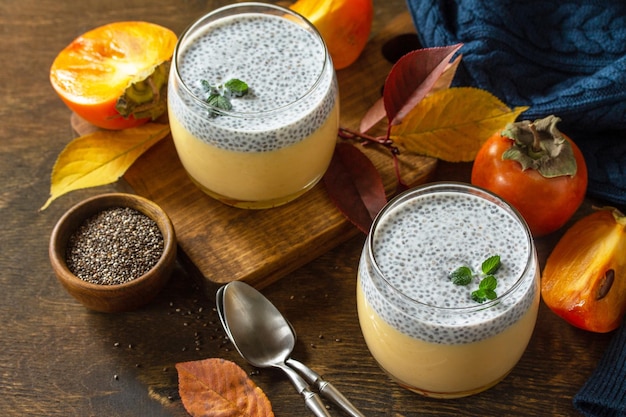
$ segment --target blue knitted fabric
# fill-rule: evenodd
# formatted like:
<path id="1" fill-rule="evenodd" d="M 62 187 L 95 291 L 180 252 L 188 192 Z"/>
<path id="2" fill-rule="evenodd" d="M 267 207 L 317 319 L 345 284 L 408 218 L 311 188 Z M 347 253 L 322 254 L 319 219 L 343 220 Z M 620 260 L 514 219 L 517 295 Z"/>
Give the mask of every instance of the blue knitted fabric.
<path id="1" fill-rule="evenodd" d="M 574 405 L 582 414 L 588 417 L 626 417 L 626 320 L 621 327 L 613 337 L 606 351 L 594 372 L 574 398 Z"/>
<path id="2" fill-rule="evenodd" d="M 454 85 L 473 86 L 489 91 L 511 107 L 526 105 L 532 107 L 521 117 L 532 120 L 554 114 L 562 119 L 559 128 L 573 139 L 583 151 L 589 170 L 589 194 L 619 205 L 626 204 L 626 0 L 406 0 L 423 47 L 441 46 L 464 43 L 460 52 L 463 56 Z"/>

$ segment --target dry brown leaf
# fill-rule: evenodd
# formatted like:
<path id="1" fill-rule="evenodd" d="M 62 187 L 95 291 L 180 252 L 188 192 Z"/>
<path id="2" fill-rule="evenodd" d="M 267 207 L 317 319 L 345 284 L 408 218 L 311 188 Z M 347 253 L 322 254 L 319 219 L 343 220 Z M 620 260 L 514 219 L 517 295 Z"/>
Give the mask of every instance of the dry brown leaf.
<path id="1" fill-rule="evenodd" d="M 176 364 L 179 380 L 179 391 L 184 407 L 191 416 L 196 417 L 274 417 L 270 401 L 263 391 L 251 380 L 243 369 L 233 362 L 218 358 L 211 358 L 197 361 L 185 362 Z"/>
<path id="2" fill-rule="evenodd" d="M 168 124 L 148 123 L 138 127 L 114 131 L 101 129 L 73 140 L 68 144 L 58 157 L 52 170 L 50 196 L 40 210 L 44 210 L 58 197 L 71 191 L 113 183 L 119 179 L 126 171 L 146 150 L 169 134 L 170 128 Z"/>
<path id="3" fill-rule="evenodd" d="M 490 93 L 476 88 L 463 87 L 440 90 L 426 97 L 414 107 L 400 124 L 392 127 L 390 137 L 396 144 L 404 146 L 409 151 L 451 162 L 472 161 L 485 140 L 514 120 L 529 107 L 518 107 L 511 109 Z"/>

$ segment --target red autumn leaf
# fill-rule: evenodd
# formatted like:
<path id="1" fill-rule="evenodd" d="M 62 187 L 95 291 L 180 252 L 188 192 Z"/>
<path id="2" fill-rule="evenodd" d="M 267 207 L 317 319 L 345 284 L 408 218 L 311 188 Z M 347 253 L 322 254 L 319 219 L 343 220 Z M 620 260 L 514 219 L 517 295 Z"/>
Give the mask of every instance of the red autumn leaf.
<path id="1" fill-rule="evenodd" d="M 385 82 L 383 97 L 372 106 L 361 120 L 360 132 L 365 133 L 386 116 L 391 124 L 400 123 L 403 117 L 428 94 L 434 90 L 448 88 L 456 72 L 460 57 L 450 64 L 451 57 L 461 48 L 462 44 L 458 44 L 453 46 L 421 49 L 410 52 L 400 58 L 392 68 Z"/>
<path id="2" fill-rule="evenodd" d="M 400 124 L 405 116 L 428 94 L 435 85 L 444 71 L 448 66 L 453 55 L 461 48 L 461 44 L 451 46 L 421 49 L 410 52 L 401 58 L 392 68 L 386 80 L 383 94 L 385 109 L 390 125 Z"/>
<path id="3" fill-rule="evenodd" d="M 351 132 L 353 136 L 366 140 L 381 143 L 375 138 L 368 137 L 365 133 L 385 117 L 387 117 L 387 140 L 393 128 L 391 127 L 400 125 L 404 119 L 425 97 L 434 92 L 449 88 L 461 58 L 450 62 L 455 53 L 461 48 L 462 44 L 450 46 L 415 50 L 401 57 L 392 68 L 385 82 L 382 98 L 373 105 L 362 119 L 360 125 L 360 134 Z M 368 233 L 373 219 L 387 201 L 381 177 L 369 159 L 355 147 L 345 144 L 339 144 L 324 179 L 330 197 L 345 216 L 363 232 Z M 389 140 L 383 144 L 391 149 L 394 161 L 397 165 L 396 149 Z M 399 191 L 406 188 L 397 170 Z"/>
<path id="4" fill-rule="evenodd" d="M 179 391 L 184 407 L 191 416 L 196 417 L 274 417 L 270 403 L 263 391 L 250 379 L 244 370 L 234 363 L 220 358 L 213 358 L 176 364 L 179 380 Z"/>
<path id="5" fill-rule="evenodd" d="M 383 119 L 386 115 L 383 98 L 382 97 L 374 103 L 374 105 L 369 108 L 365 115 L 361 120 L 359 130 L 362 133 L 364 133 L 371 129 L 373 126 Z"/>
<path id="6" fill-rule="evenodd" d="M 353 145 L 346 143 L 338 143 L 330 165 L 324 177 L 324 183 L 331 199 L 347 218 L 364 233 L 368 233 L 374 217 L 386 203 L 387 199 L 381 176 L 367 156 Z"/>

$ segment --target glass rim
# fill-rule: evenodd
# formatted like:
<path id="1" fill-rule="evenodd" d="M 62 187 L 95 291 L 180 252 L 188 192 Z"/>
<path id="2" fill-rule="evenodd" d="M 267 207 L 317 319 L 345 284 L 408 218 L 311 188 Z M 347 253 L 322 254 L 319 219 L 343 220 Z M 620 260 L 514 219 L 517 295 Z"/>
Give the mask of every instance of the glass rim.
<path id="1" fill-rule="evenodd" d="M 196 20 L 182 32 L 174 48 L 172 59 L 171 70 L 176 78 L 176 82 L 184 92 L 195 104 L 211 113 L 240 118 L 257 118 L 264 117 L 281 112 L 294 106 L 310 97 L 319 87 L 328 69 L 332 63 L 328 48 L 321 34 L 313 24 L 301 14 L 280 5 L 256 2 L 243 2 L 223 6 L 205 14 Z M 241 112 L 221 109 L 210 105 L 203 99 L 197 96 L 184 80 L 179 71 L 178 59 L 181 47 L 190 34 L 194 33 L 209 20 L 217 16 L 217 21 L 221 18 L 234 15 L 234 13 L 219 17 L 223 14 L 237 9 L 242 10 L 250 10 L 246 13 L 261 13 L 265 11 L 274 16 L 282 16 L 278 13 L 292 16 L 298 20 L 293 22 L 313 34 L 314 38 L 318 41 L 324 52 L 324 61 L 321 69 L 315 81 L 304 94 L 293 101 L 284 105 L 268 110 L 252 112 Z"/>
<path id="2" fill-rule="evenodd" d="M 517 209 L 494 193 L 481 187 L 466 183 L 451 181 L 443 181 L 421 185 L 405 191 L 391 199 L 375 217 L 369 231 L 366 241 L 368 258 L 376 275 L 380 277 L 386 286 L 399 298 L 412 305 L 416 305 L 433 310 L 454 313 L 469 313 L 479 311 L 493 307 L 499 304 L 510 296 L 523 284 L 535 261 L 534 249 L 534 242 L 528 225 Z M 386 275 L 380 268 L 374 254 L 374 241 L 373 236 L 378 225 L 388 212 L 399 204 L 409 199 L 415 194 L 421 194 L 429 191 L 452 191 L 464 193 L 471 193 L 494 203 L 500 204 L 517 221 L 524 231 L 529 251 L 524 268 L 511 286 L 504 292 L 492 300 L 488 300 L 475 306 L 447 307 L 435 305 L 412 298 L 393 285 Z"/>

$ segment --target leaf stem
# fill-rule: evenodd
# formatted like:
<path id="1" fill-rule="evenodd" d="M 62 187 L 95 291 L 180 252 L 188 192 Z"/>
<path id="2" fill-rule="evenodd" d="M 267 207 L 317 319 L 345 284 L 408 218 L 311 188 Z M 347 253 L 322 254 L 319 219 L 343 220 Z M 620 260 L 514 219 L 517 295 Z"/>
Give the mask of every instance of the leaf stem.
<path id="1" fill-rule="evenodd" d="M 393 144 L 392 140 L 386 137 L 375 137 L 367 134 L 354 131 L 350 129 L 339 127 L 338 136 L 344 139 L 360 139 L 363 144 L 366 145 L 369 143 L 373 143 L 381 145 L 386 147 L 390 149 L 395 153 L 394 149 L 397 149 Z"/>
<path id="2" fill-rule="evenodd" d="M 409 188 L 403 181 L 401 176 L 398 155 L 400 154 L 400 150 L 394 145 L 393 140 L 388 137 L 390 136 L 383 136 L 375 137 L 365 133 L 357 132 L 347 128 L 339 127 L 338 136 L 343 139 L 353 140 L 357 140 L 364 146 L 371 144 L 380 145 L 390 150 L 393 159 L 394 169 L 397 180 L 397 184 L 396 193 L 399 193 Z"/>
<path id="3" fill-rule="evenodd" d="M 396 153 L 393 154 L 394 170 L 396 175 L 397 181 L 396 193 L 398 194 L 410 188 L 402 179 L 400 171 L 399 160 Z"/>

